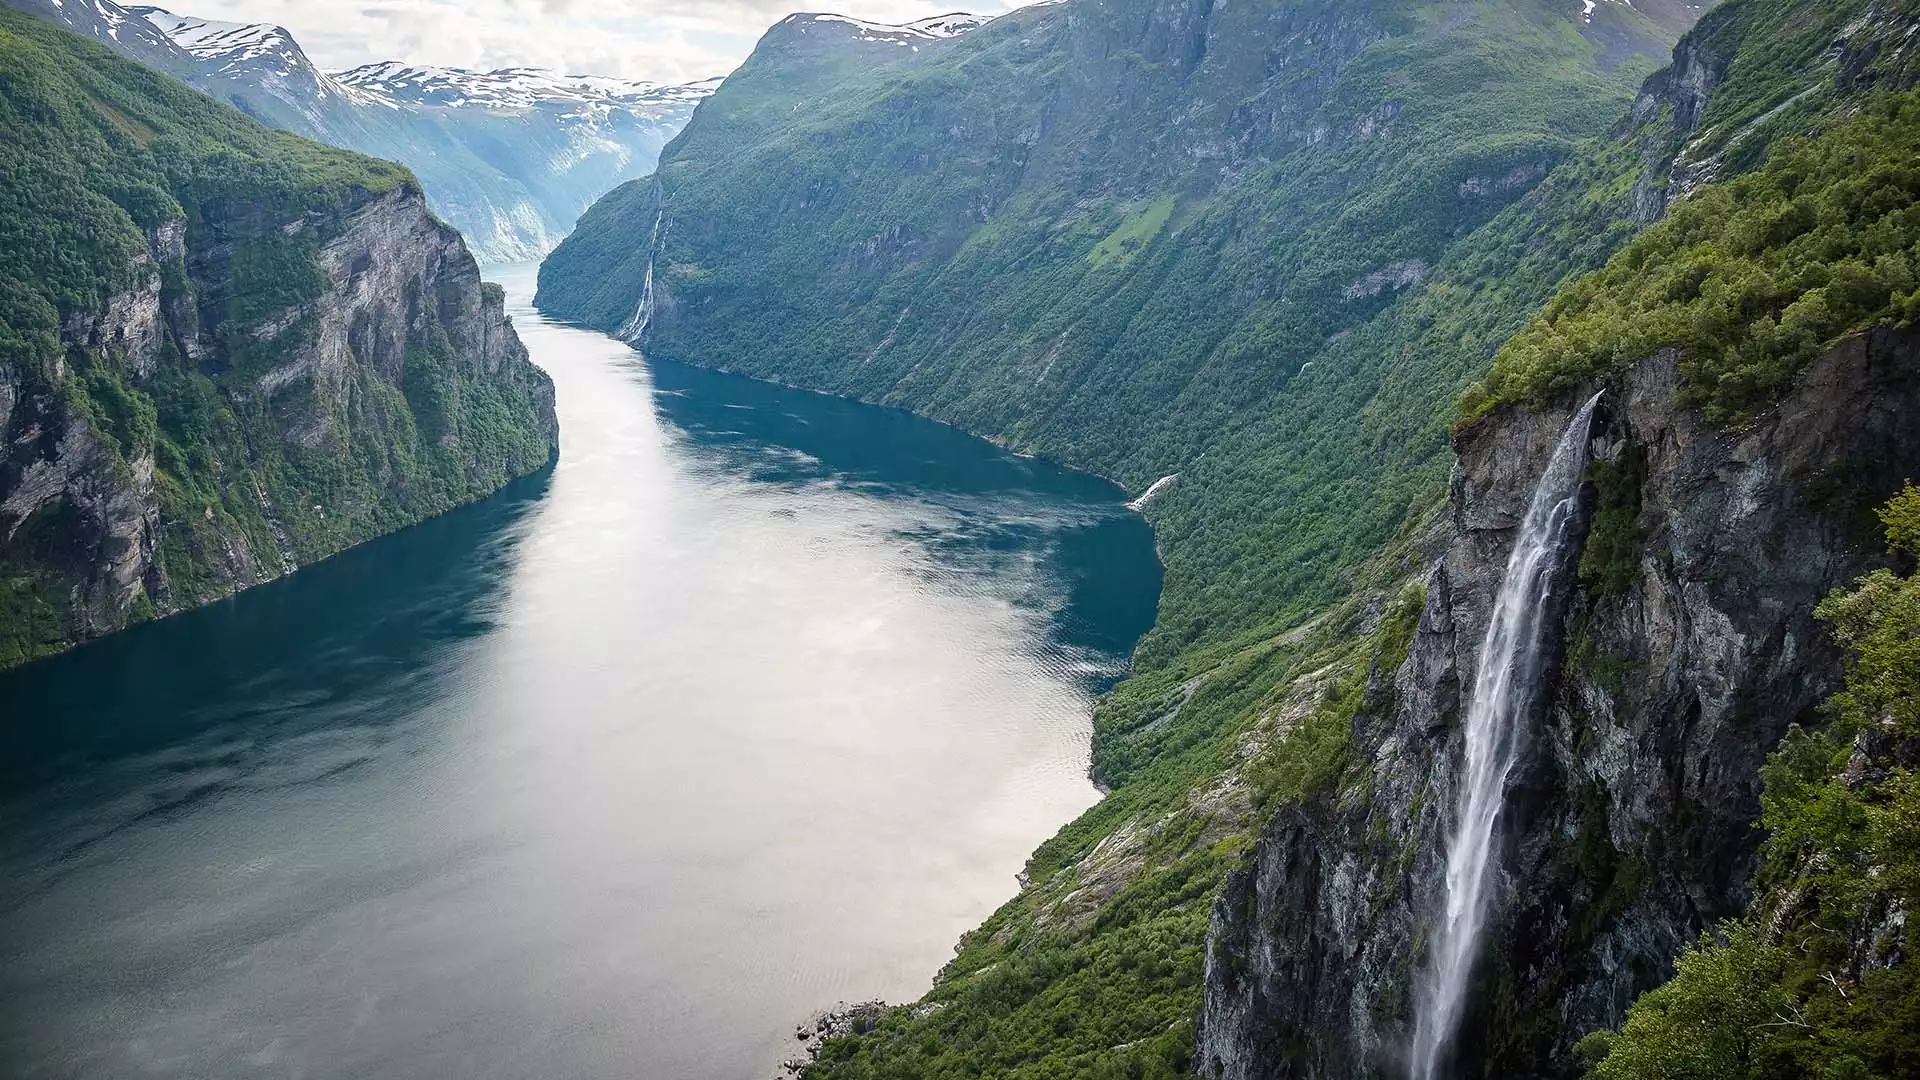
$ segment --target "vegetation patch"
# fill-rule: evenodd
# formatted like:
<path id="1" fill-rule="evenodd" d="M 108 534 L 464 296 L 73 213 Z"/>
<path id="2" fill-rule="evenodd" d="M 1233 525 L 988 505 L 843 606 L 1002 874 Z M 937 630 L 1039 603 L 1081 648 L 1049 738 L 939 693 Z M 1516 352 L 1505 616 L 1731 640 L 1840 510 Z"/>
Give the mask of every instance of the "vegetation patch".
<path id="1" fill-rule="evenodd" d="M 1160 234 L 1175 209 L 1175 197 L 1165 194 L 1142 207 L 1129 210 L 1120 225 L 1089 252 L 1088 259 L 1097 267 L 1118 263 L 1123 265 Z"/>
<path id="2" fill-rule="evenodd" d="M 1506 403 L 1542 404 L 1590 380 L 1619 372 L 1667 345 L 1680 348 L 1685 400 L 1717 424 L 1738 425 L 1773 403 L 1815 358 L 1848 336 L 1882 323 L 1906 323 L 1920 312 L 1920 92 L 1875 98 L 1854 117 L 1824 133 L 1783 147 L 1760 169 L 1725 184 L 1710 185 L 1675 207 L 1670 216 L 1632 241 L 1605 266 L 1560 292 L 1527 328 L 1501 349 L 1489 374 L 1461 397 L 1462 420 L 1469 422 Z"/>
<path id="3" fill-rule="evenodd" d="M 481 377 L 466 369 L 435 317 L 462 298 L 444 294 L 410 319 L 402 388 L 362 364 L 348 363 L 343 386 L 321 386 L 312 371 L 295 366 L 322 330 L 315 302 L 332 286 L 319 252 L 353 212 L 415 182 L 404 168 L 267 129 L 224 104 L 42 20 L 0 7 L 0 280 L 0 371 L 15 390 L 16 411 L 56 436 L 75 423 L 91 432 L 87 482 L 105 490 L 128 487 L 150 456 L 159 514 L 154 595 L 101 599 L 83 595 L 97 553 L 85 549 L 98 523 L 82 520 L 64 499 L 44 507 L 0 545 L 0 667 L 55 650 L 73 640 L 76 603 L 99 603 L 90 625 L 116 625 L 204 602 L 484 494 L 546 462 L 550 453 L 536 395 L 542 376 L 524 364 Z M 157 274 L 163 339 L 151 356 L 129 358 L 118 341 L 62 340 L 62 326 L 102 317 L 113 298 L 154 287 Z M 161 230 L 181 235 L 193 256 L 185 260 Z M 41 453 L 31 440 L 13 444 L 16 455 Z"/>

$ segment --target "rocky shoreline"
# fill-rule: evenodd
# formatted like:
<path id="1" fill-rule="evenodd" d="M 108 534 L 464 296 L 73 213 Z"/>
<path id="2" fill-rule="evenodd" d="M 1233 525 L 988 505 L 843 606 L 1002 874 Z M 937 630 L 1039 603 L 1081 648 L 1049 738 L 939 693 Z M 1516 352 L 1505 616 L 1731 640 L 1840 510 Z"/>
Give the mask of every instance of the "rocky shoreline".
<path id="1" fill-rule="evenodd" d="M 794 1035 L 796 1042 L 800 1044 L 800 1053 L 782 1062 L 773 1080 L 794 1080 L 815 1060 L 826 1039 L 844 1035 L 865 1034 L 873 1030 L 890 1006 L 885 1001 L 873 1000 L 850 1004 L 844 1001 L 827 1010 L 815 1013 L 805 1022 L 795 1026 Z"/>

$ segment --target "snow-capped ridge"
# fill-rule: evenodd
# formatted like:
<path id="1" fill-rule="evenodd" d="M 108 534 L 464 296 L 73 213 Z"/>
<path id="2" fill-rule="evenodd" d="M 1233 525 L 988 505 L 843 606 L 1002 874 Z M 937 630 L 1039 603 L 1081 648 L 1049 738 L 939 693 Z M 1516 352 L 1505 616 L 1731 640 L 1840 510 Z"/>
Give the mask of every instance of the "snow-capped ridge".
<path id="1" fill-rule="evenodd" d="M 242 23 L 186 16 L 152 4 L 122 4 L 109 0 L 7 0 L 235 105 L 267 125 L 410 166 L 439 214 L 462 231 L 470 247 L 483 261 L 538 258 L 563 237 L 593 200 L 611 188 L 652 172 L 662 146 L 678 134 L 696 108 L 723 80 L 671 84 L 516 67 L 480 72 L 385 61 L 330 75 L 313 63 L 287 29 L 270 23 Z"/>
<path id="2" fill-rule="evenodd" d="M 850 27 L 855 41 L 885 43 L 916 47 L 919 42 L 955 38 L 991 21 L 985 17 L 962 13 L 952 13 L 898 25 L 880 24 L 831 13 L 800 13 L 788 17 L 780 23 L 804 35 L 812 28 L 821 24 Z"/>
<path id="3" fill-rule="evenodd" d="M 199 59 L 223 61 L 229 65 L 272 58 L 291 63 L 308 64 L 302 51 L 285 27 L 264 23 L 235 23 L 180 15 L 156 6 L 132 6 L 125 9 L 127 13 L 144 19 L 164 33 L 179 46 Z"/>
<path id="4" fill-rule="evenodd" d="M 645 116 L 657 111 L 681 111 L 712 93 L 721 80 L 717 78 L 686 84 L 670 85 L 595 75 L 565 74 L 537 68 L 517 67 L 482 71 L 384 61 L 333 74 L 339 82 L 396 106 L 476 107 L 507 111 L 557 107 L 578 109 L 617 108 Z"/>

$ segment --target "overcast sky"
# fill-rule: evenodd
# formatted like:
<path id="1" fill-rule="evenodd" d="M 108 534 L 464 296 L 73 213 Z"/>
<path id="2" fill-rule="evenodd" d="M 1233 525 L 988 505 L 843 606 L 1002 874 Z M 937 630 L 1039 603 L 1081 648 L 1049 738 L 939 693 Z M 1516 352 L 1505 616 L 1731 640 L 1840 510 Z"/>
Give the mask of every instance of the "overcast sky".
<path id="1" fill-rule="evenodd" d="M 1021 4 L 1002 0 L 556 0 L 148 0 L 185 15 L 239 21 L 277 23 L 288 28 L 320 67 L 337 70 L 381 59 L 475 68 L 530 66 L 675 82 L 725 74 L 745 58 L 764 29 L 793 11 L 832 11 L 878 22 L 897 23 L 960 10 L 994 15 Z"/>

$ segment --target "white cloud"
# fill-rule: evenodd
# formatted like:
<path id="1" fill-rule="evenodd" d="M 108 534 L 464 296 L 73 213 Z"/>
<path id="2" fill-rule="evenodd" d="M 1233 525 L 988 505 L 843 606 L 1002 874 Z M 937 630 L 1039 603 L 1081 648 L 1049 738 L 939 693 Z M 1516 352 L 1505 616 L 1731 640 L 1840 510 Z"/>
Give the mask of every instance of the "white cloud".
<path id="1" fill-rule="evenodd" d="M 794 0 L 156 0 L 184 14 L 238 21 L 279 23 L 289 29 L 316 63 L 331 70 L 382 60 L 476 68 L 532 66 L 677 83 L 725 73 L 744 59 L 764 29 L 796 10 L 830 10 L 877 22 L 899 23 L 954 11 L 957 0 L 823 0 L 822 9 L 794 8 Z M 1018 5 L 1007 0 L 975 0 L 959 9 L 995 15 Z"/>

